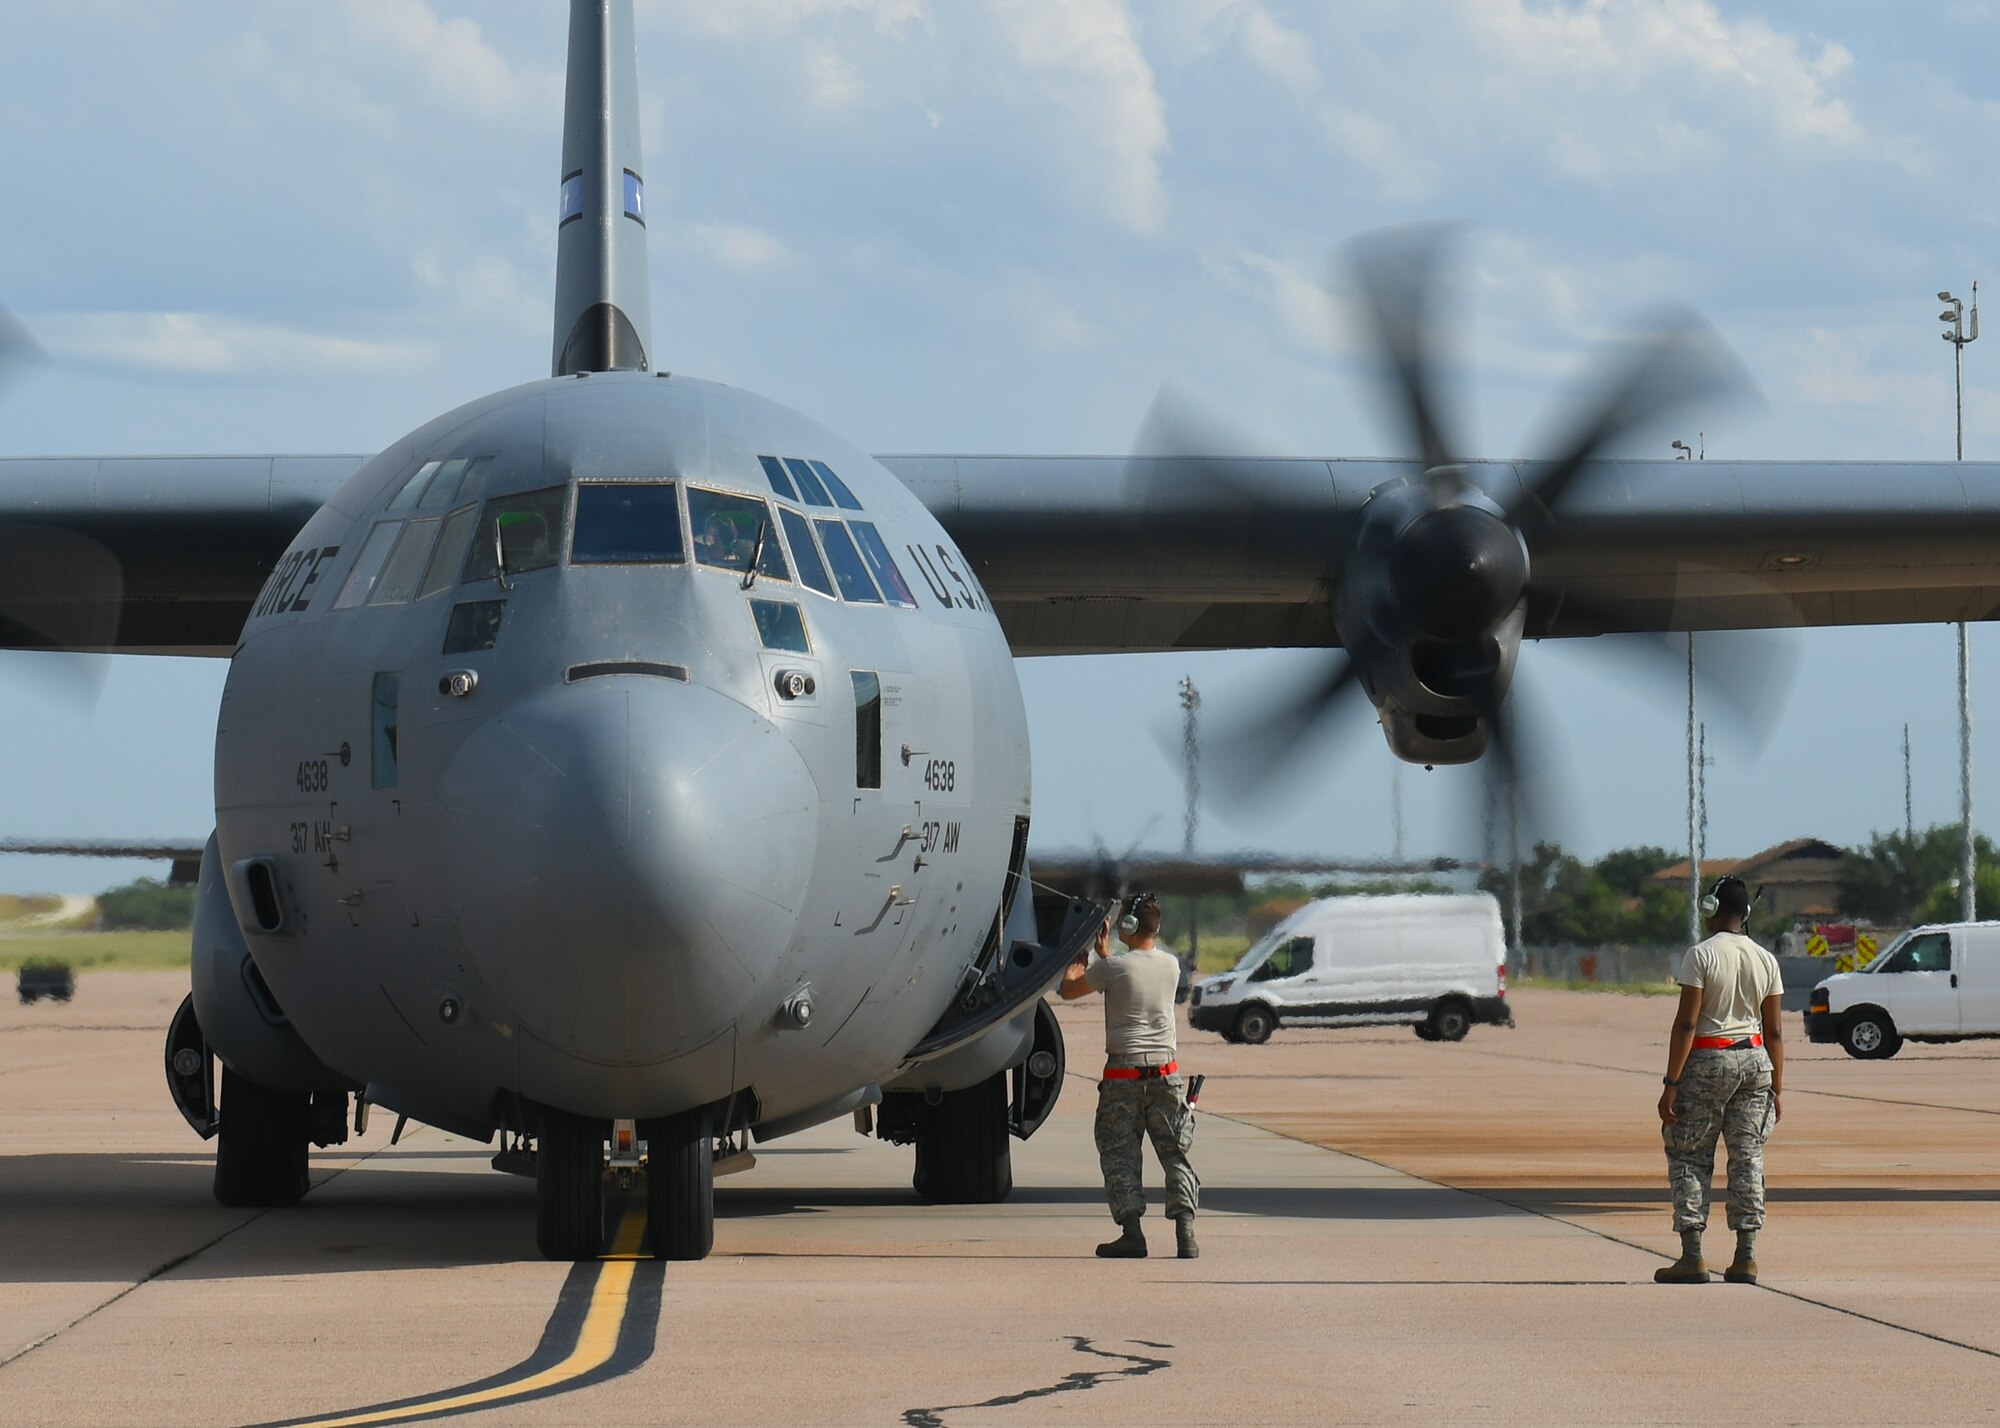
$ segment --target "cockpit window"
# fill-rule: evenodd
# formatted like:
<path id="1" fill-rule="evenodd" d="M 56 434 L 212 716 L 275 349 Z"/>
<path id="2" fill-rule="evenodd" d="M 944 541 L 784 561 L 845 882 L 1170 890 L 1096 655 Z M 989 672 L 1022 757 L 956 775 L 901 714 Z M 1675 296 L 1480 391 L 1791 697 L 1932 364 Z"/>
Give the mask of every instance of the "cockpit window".
<path id="1" fill-rule="evenodd" d="M 887 546 L 875 525 L 868 522 L 854 521 L 849 527 L 871 572 L 885 598 L 892 604 L 915 608 L 917 603 L 911 590 L 900 573 Z"/>
<path id="2" fill-rule="evenodd" d="M 833 507 L 834 501 L 813 470 L 805 461 L 786 457 L 783 464 L 798 487 L 801 497 L 806 504 L 825 507 Z"/>
<path id="3" fill-rule="evenodd" d="M 388 505 L 387 510 L 392 512 L 413 509 L 444 510 L 460 502 L 475 499 L 493 458 L 487 457 L 431 460 L 422 464 Z"/>
<path id="4" fill-rule="evenodd" d="M 579 483 L 571 556 L 572 564 L 684 563 L 686 554 L 674 483 Z"/>
<path id="5" fill-rule="evenodd" d="M 468 460 L 462 459 L 444 462 L 423 491 L 418 501 L 419 510 L 446 510 L 457 504 L 477 499 L 492 457 L 479 457 Z"/>
<path id="6" fill-rule="evenodd" d="M 438 533 L 439 521 L 433 518 L 407 521 L 366 602 L 372 607 L 407 603 L 414 595 L 431 556 L 433 543 Z"/>
<path id="7" fill-rule="evenodd" d="M 486 503 L 466 559 L 462 581 L 493 580 L 498 572 L 495 542 L 496 529 L 508 577 L 556 565 L 560 555 L 567 489 L 561 486 L 496 498 Z"/>
<path id="8" fill-rule="evenodd" d="M 800 498 L 782 464 L 776 457 L 760 455 L 758 459 L 775 494 L 787 500 L 796 500 Z"/>
<path id="9" fill-rule="evenodd" d="M 852 511 L 860 511 L 864 508 L 855 496 L 825 462 L 813 460 L 808 463 L 813 472 L 820 478 L 839 506 Z"/>
<path id="10" fill-rule="evenodd" d="M 816 547 L 809 524 L 803 516 L 789 509 L 780 507 L 779 512 L 800 582 L 809 588 L 831 598 L 835 596 L 835 588 Z"/>
<path id="11" fill-rule="evenodd" d="M 446 589 L 455 581 L 462 566 L 474 531 L 478 510 L 475 505 L 467 505 L 453 512 L 444 521 L 439 539 L 417 597 L 422 599 Z"/>
<path id="12" fill-rule="evenodd" d="M 386 521 L 377 524 L 369 534 L 334 604 L 335 609 L 349 608 L 364 603 L 368 598 L 400 528 L 400 522 Z"/>
<path id="13" fill-rule="evenodd" d="M 446 655 L 484 651 L 493 648 L 503 622 L 507 602 L 503 599 L 460 603 L 453 607 L 442 652 Z"/>
<path id="14" fill-rule="evenodd" d="M 805 654 L 811 653 L 802 612 L 797 604 L 787 601 L 753 599 L 749 602 L 763 647 Z"/>
<path id="15" fill-rule="evenodd" d="M 846 529 L 839 521 L 822 519 L 814 522 L 843 597 L 855 603 L 881 603 L 881 599 L 864 563 Z"/>
<path id="16" fill-rule="evenodd" d="M 689 522 L 695 534 L 695 559 L 699 565 L 743 572 L 748 570 L 762 532 L 762 550 L 757 555 L 758 576 L 776 580 L 790 580 L 780 541 L 771 526 L 770 508 L 763 500 L 690 486 L 688 490 Z"/>

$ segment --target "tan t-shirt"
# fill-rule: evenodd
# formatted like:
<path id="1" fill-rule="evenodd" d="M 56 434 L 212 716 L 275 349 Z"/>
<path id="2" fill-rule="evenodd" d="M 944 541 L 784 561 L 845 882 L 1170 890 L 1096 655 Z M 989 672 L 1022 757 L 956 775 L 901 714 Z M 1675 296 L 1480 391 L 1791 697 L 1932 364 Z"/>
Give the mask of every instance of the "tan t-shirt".
<path id="1" fill-rule="evenodd" d="M 1089 986 L 1105 996 L 1107 1063 L 1118 1066 L 1161 1065 L 1176 1058 L 1175 998 L 1180 974 L 1180 962 L 1171 953 L 1157 947 L 1143 950 L 1127 949 L 1104 958 L 1090 957 L 1084 977 Z"/>
<path id="2" fill-rule="evenodd" d="M 1745 1037 L 1762 1031 L 1761 1004 L 1768 997 L 1782 994 L 1782 979 L 1774 956 L 1742 933 L 1721 932 L 1690 948 L 1684 956 L 1678 978 L 1679 985 L 1701 989 L 1703 996 L 1696 1034 L 1700 1037 L 1720 1036 Z"/>

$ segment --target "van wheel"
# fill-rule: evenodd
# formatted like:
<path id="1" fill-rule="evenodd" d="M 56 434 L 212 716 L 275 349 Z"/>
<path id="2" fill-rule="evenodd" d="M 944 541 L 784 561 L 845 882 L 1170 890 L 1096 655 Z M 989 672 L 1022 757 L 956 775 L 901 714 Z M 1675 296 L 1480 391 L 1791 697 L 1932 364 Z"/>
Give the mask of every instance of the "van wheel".
<path id="1" fill-rule="evenodd" d="M 1429 1021 L 1414 1023 L 1413 1030 L 1418 1038 L 1426 1041 L 1435 1042 L 1439 1040 L 1439 1034 Z"/>
<path id="2" fill-rule="evenodd" d="M 1851 1011 L 1843 1022 L 1840 1034 L 1841 1044 L 1850 1056 L 1860 1059 L 1881 1059 L 1893 1056 L 1901 1049 L 1903 1038 L 1897 1033 L 1889 1016 L 1879 1008 L 1863 1007 Z"/>
<path id="3" fill-rule="evenodd" d="M 1465 1039 L 1471 1024 L 1471 1012 L 1463 1001 L 1455 998 L 1440 1001 L 1432 1010 L 1429 1021 L 1432 1039 L 1448 1042 L 1456 1042 Z"/>
<path id="4" fill-rule="evenodd" d="M 1277 1024 L 1276 1016 L 1269 1008 L 1259 1004 L 1252 1004 L 1244 1007 L 1237 1017 L 1235 1025 L 1236 1040 L 1244 1044 L 1261 1045 L 1268 1041 Z"/>

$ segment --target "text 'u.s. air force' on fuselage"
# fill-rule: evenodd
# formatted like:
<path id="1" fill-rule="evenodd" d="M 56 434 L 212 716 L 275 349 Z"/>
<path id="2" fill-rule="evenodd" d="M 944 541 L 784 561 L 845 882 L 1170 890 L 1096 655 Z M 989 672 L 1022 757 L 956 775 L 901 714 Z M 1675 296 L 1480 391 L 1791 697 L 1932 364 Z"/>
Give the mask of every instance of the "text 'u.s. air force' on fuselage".
<path id="1" fill-rule="evenodd" d="M 600 1252 L 605 1166 L 645 1167 L 655 1250 L 676 1258 L 708 1252 L 716 1150 L 881 1105 L 881 1134 L 918 1145 L 918 1188 L 935 1200 L 995 1200 L 1009 1191 L 1008 1136 L 1039 1126 L 1060 1087 L 1060 1037 L 1039 1001 L 1069 947 L 1038 936 L 1023 873 L 1030 791 L 1026 721 L 1008 642 L 969 564 L 930 512 L 878 463 L 817 424 L 743 391 L 650 370 L 629 5 L 574 5 L 554 375 L 442 415 L 366 463 L 299 531 L 254 603 L 231 662 L 216 734 L 216 831 L 204 858 L 193 992 L 169 1040 L 170 1079 L 191 1120 L 219 1134 L 217 1193 L 230 1203 L 286 1203 L 305 1191 L 305 1144 L 342 1137 L 349 1097 L 481 1138 L 502 1135 L 501 1165 L 537 1174 L 541 1247 L 559 1258 Z M 219 1108 L 209 1086 L 209 1047 L 224 1064 Z"/>

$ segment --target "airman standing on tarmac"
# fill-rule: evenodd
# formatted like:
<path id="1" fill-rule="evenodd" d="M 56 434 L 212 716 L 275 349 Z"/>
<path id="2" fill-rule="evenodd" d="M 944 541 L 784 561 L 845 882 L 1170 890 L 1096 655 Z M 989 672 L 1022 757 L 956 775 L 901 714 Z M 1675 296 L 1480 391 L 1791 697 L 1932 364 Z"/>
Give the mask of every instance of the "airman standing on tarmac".
<path id="1" fill-rule="evenodd" d="M 1731 1282 L 1756 1284 L 1755 1242 L 1765 1218 L 1763 1145 L 1779 1119 L 1784 1061 L 1780 1017 L 1782 982 L 1775 958 L 1743 933 L 1752 901 L 1742 880 L 1724 876 L 1701 901 L 1710 936 L 1686 952 L 1678 978 L 1681 988 L 1658 1108 L 1668 1163 L 1674 1226 L 1681 1239 L 1680 1259 L 1655 1273 L 1657 1282 L 1706 1283 L 1710 1278 L 1701 1249 L 1718 1137 L 1727 1145 L 1727 1223 L 1737 1236 L 1735 1255 L 1723 1278 Z"/>
<path id="2" fill-rule="evenodd" d="M 1198 1203 L 1199 1180 L 1188 1160 L 1195 1123 L 1177 1067 L 1175 995 L 1181 969 L 1176 957 L 1155 945 L 1162 915 L 1156 898 L 1142 893 L 1124 903 L 1118 925 L 1126 950 L 1115 955 L 1109 949 L 1109 924 L 1098 929 L 1094 950 L 1065 971 L 1059 995 L 1070 1001 L 1100 990 L 1105 994 L 1107 1065 L 1100 1086 L 1095 1135 L 1111 1213 L 1122 1229 L 1119 1237 L 1096 1248 L 1098 1257 L 1139 1259 L 1149 1252 L 1140 1226 L 1146 1203 L 1142 1180 L 1142 1140 L 1150 1138 L 1165 1175 L 1168 1217 L 1175 1220 L 1179 1258 L 1199 1257 L 1192 1224 Z"/>

